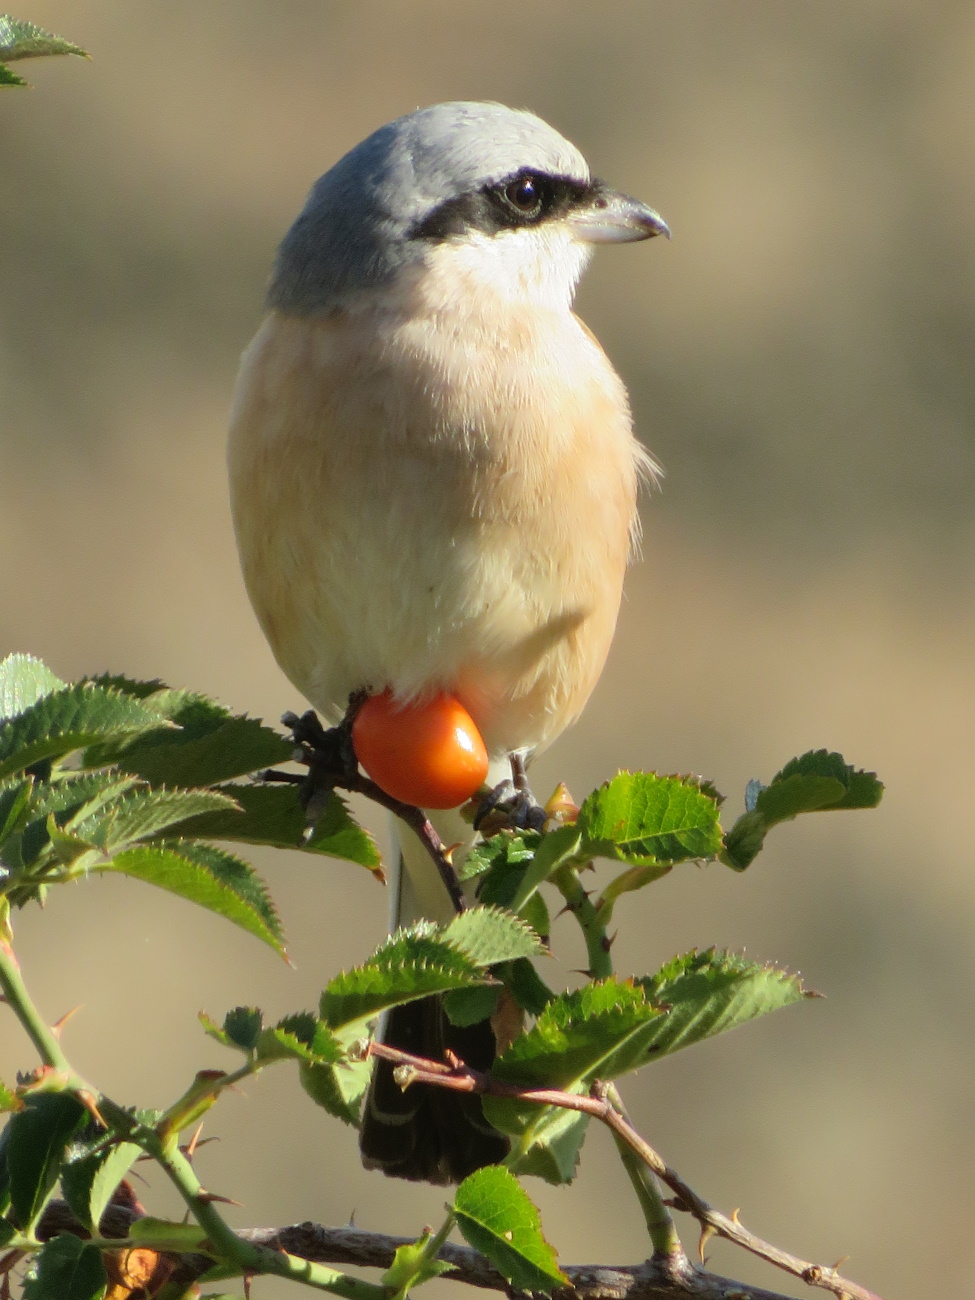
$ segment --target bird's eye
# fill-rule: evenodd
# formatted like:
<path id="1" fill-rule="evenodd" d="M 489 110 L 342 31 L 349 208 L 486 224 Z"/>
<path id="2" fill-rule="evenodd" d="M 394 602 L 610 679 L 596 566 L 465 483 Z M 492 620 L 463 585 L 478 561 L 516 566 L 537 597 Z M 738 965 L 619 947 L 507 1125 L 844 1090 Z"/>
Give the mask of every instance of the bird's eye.
<path id="1" fill-rule="evenodd" d="M 504 191 L 505 198 L 518 212 L 524 215 L 536 215 L 542 208 L 542 194 L 540 185 L 537 177 L 527 173 L 508 183 Z"/>

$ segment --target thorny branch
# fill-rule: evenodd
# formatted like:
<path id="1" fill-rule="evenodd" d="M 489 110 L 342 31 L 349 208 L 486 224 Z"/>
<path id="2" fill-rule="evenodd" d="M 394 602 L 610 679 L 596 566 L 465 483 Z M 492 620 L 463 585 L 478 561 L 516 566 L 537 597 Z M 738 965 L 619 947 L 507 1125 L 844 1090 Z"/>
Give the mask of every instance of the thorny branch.
<path id="1" fill-rule="evenodd" d="M 649 1260 L 637 1265 L 562 1265 L 571 1285 L 553 1292 L 552 1300 L 793 1300 L 788 1296 L 700 1270 L 683 1256 Z M 306 1222 L 279 1228 L 238 1229 L 237 1236 L 252 1245 L 281 1250 L 314 1263 L 379 1268 L 389 1268 L 396 1250 L 411 1239 L 366 1231 L 352 1226 L 330 1227 Z M 438 1257 L 453 1267 L 446 1280 L 503 1293 L 508 1296 L 522 1298 L 483 1256 L 469 1247 L 448 1243 L 438 1253 Z M 65 1231 L 83 1232 L 65 1202 L 53 1201 L 46 1210 L 39 1235 L 44 1239 Z M 189 1284 L 213 1264 L 211 1259 L 188 1255 L 172 1257 L 176 1267 L 169 1276 L 171 1283 Z M 104 1237 L 123 1237 L 136 1216 L 130 1208 L 112 1204 L 100 1224 Z"/>
<path id="2" fill-rule="evenodd" d="M 472 1069 L 453 1056 L 446 1063 L 423 1059 L 374 1041 L 368 1051 L 399 1066 L 395 1077 L 403 1088 L 415 1083 L 424 1083 L 457 1091 L 492 1095 L 540 1105 L 548 1105 L 585 1113 L 603 1122 L 644 1161 L 654 1174 L 676 1194 L 668 1204 L 693 1215 L 701 1226 L 700 1251 L 712 1236 L 723 1237 L 810 1285 L 830 1292 L 839 1300 L 881 1300 L 875 1293 L 840 1276 L 834 1267 L 809 1262 L 768 1243 L 745 1228 L 734 1211 L 730 1216 L 711 1207 L 674 1171 L 603 1094 L 596 1084 L 591 1095 L 578 1095 L 552 1089 L 519 1088 Z M 757 1294 L 744 1287 L 740 1295 Z"/>

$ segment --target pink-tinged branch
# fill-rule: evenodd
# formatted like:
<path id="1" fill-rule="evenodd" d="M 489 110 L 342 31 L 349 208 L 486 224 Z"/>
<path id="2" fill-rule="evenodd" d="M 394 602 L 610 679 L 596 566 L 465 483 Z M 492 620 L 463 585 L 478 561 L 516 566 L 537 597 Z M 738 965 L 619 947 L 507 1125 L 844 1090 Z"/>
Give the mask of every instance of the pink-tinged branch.
<path id="1" fill-rule="evenodd" d="M 701 1252 L 707 1240 L 719 1235 L 810 1285 L 832 1293 L 839 1300 L 882 1300 L 875 1293 L 840 1276 L 834 1267 L 808 1262 L 767 1242 L 745 1228 L 735 1213 L 726 1215 L 710 1206 L 663 1159 L 611 1103 L 596 1084 L 591 1095 L 580 1095 L 552 1089 L 522 1088 L 471 1069 L 451 1055 L 446 1063 L 423 1059 L 374 1041 L 368 1051 L 398 1066 L 396 1077 L 402 1088 L 417 1082 L 458 1091 L 501 1097 L 524 1103 L 553 1106 L 587 1114 L 607 1125 L 627 1145 L 676 1196 L 667 1204 L 693 1215 L 701 1225 Z M 760 1294 L 752 1288 L 742 1288 L 741 1296 Z"/>

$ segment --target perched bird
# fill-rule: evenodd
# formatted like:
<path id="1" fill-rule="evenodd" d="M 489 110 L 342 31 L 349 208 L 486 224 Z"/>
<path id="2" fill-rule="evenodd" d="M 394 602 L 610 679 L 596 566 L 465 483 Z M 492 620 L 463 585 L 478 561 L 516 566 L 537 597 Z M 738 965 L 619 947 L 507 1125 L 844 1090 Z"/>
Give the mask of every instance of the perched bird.
<path id="1" fill-rule="evenodd" d="M 352 691 L 391 692 L 405 702 L 445 690 L 471 713 L 494 761 L 516 753 L 529 761 L 579 715 L 601 672 L 616 624 L 625 566 L 637 540 L 637 485 L 657 468 L 633 435 L 626 389 L 594 337 L 572 310 L 574 290 L 595 244 L 641 240 L 669 231 L 654 210 L 592 178 L 582 153 L 538 117 L 493 103 L 457 102 L 422 108 L 378 129 L 320 177 L 277 253 L 263 323 L 242 360 L 231 424 L 229 462 L 234 523 L 246 587 L 272 651 L 287 677 L 329 721 L 340 719 Z M 504 1157 L 507 1142 L 483 1120 L 478 1099 L 426 1088 L 398 1089 L 380 1061 L 362 1123 L 365 1164 L 402 1177 L 447 1183 Z M 495 1047 L 489 1024 L 452 1031 L 437 1001 L 398 1007 L 384 1026 L 385 1039 L 420 1054 L 441 1056 L 445 1041 L 474 1066 L 488 1067 Z M 449 898 L 431 860 L 406 842 L 393 888 L 393 924 L 452 916 Z M 449 845 L 471 832 L 440 819 L 441 836 Z"/>

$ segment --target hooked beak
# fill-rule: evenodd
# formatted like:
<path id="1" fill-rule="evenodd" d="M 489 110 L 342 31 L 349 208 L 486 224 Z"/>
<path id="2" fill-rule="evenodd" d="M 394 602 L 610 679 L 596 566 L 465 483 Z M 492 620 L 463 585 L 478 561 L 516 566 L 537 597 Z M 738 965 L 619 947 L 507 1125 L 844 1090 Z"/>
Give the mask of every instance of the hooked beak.
<path id="1" fill-rule="evenodd" d="M 661 234 L 670 239 L 670 229 L 657 212 L 641 202 L 595 182 L 590 199 L 572 212 L 568 219 L 569 226 L 579 240 L 593 244 L 641 241 Z"/>

